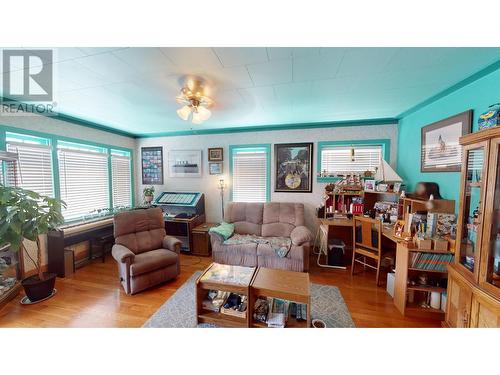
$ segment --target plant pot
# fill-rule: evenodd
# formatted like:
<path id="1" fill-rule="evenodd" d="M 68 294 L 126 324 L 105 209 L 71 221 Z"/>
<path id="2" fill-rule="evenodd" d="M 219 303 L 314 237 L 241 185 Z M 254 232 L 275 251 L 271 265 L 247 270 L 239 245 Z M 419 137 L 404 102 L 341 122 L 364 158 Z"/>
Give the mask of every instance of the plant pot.
<path id="1" fill-rule="evenodd" d="M 153 200 L 153 196 L 151 195 L 152 196 L 148 195 L 145 195 L 144 197 L 146 202 L 149 203 Z"/>
<path id="2" fill-rule="evenodd" d="M 31 276 L 21 281 L 21 285 L 22 285 L 27 296 L 31 302 L 34 302 L 43 299 L 48 298 L 52 294 L 54 287 L 56 278 L 56 274 L 52 273 L 44 273 L 44 280 L 39 280 L 38 275 Z"/>

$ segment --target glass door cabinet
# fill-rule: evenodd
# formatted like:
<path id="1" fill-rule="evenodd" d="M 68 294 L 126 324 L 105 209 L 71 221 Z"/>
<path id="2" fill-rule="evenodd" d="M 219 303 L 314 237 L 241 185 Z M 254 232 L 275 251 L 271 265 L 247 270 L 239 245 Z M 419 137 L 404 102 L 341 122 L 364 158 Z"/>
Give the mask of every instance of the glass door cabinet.
<path id="1" fill-rule="evenodd" d="M 455 263 L 448 266 L 448 281 L 446 315 L 443 325 L 450 327 L 479 327 L 483 328 L 494 327 L 500 328 L 500 126 L 461 136 L 462 155 L 461 188 L 457 227 Z"/>

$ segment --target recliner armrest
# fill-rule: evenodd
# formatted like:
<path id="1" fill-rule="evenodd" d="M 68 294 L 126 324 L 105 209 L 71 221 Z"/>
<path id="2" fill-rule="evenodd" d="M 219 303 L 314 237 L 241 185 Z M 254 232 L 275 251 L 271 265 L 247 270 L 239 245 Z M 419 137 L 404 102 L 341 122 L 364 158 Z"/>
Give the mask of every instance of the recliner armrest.
<path id="1" fill-rule="evenodd" d="M 131 263 L 134 261 L 135 255 L 131 250 L 124 246 L 119 244 L 114 244 L 112 248 L 112 255 L 113 257 L 117 262 L 126 263 L 128 259 L 129 259 Z"/>
<path id="2" fill-rule="evenodd" d="M 172 236 L 166 235 L 163 240 L 163 247 L 178 254 L 180 254 L 180 250 L 182 245 L 182 242 L 178 239 Z"/>
<path id="3" fill-rule="evenodd" d="M 303 226 L 298 226 L 293 229 L 290 235 L 291 240 L 293 244 L 297 246 L 301 246 L 307 243 L 309 244 L 311 243 L 313 238 L 311 233 L 309 229 L 307 227 Z"/>
<path id="4" fill-rule="evenodd" d="M 224 242 L 224 238 L 220 234 L 213 232 L 209 232 L 210 237 L 212 245 L 213 244 L 219 244 L 219 245 L 223 243 Z"/>

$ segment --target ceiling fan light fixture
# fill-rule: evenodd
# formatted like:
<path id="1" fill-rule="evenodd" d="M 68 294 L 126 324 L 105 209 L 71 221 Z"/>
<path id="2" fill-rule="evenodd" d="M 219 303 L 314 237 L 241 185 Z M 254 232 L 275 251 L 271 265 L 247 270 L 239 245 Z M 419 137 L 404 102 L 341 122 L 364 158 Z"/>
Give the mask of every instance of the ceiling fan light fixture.
<path id="1" fill-rule="evenodd" d="M 177 110 L 177 113 L 179 117 L 185 121 L 187 121 L 191 113 L 191 107 L 187 105 L 184 105 L 183 107 Z"/>
<path id="2" fill-rule="evenodd" d="M 211 116 L 211 111 L 205 107 L 203 106 L 198 106 L 196 111 L 198 115 L 202 120 L 203 121 L 204 121 L 208 120 Z"/>
<path id="3" fill-rule="evenodd" d="M 190 79 L 186 84 L 186 86 L 181 89 L 180 95 L 176 97 L 176 101 L 180 104 L 184 104 L 184 106 L 176 111 L 178 115 L 182 120 L 188 121 L 190 116 L 193 124 L 200 124 L 211 117 L 211 112 L 207 107 L 213 105 L 213 100 L 205 95 L 205 88 L 199 80 L 194 80 Z"/>

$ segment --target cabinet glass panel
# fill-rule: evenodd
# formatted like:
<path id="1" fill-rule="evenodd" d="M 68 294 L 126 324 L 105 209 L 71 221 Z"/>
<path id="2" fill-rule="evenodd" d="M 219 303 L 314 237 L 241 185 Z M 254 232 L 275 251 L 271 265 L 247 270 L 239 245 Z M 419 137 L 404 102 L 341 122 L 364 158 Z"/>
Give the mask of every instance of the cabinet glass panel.
<path id="1" fill-rule="evenodd" d="M 488 258 L 487 281 L 500 289 L 500 166 L 497 166 L 495 180 L 494 201 L 492 222 L 489 254 Z M 499 154 L 497 160 L 500 160 L 500 147 L 495 151 Z"/>
<path id="2" fill-rule="evenodd" d="M 482 192 L 484 188 L 483 174 L 484 156 L 484 148 L 479 148 L 467 150 L 467 164 L 465 186 L 465 194 L 463 204 L 463 221 L 462 236 L 460 244 L 460 263 L 473 273 L 475 268 L 479 266 L 477 257 L 480 251 L 477 241 L 477 236 L 482 220 L 482 212 L 480 212 Z"/>

